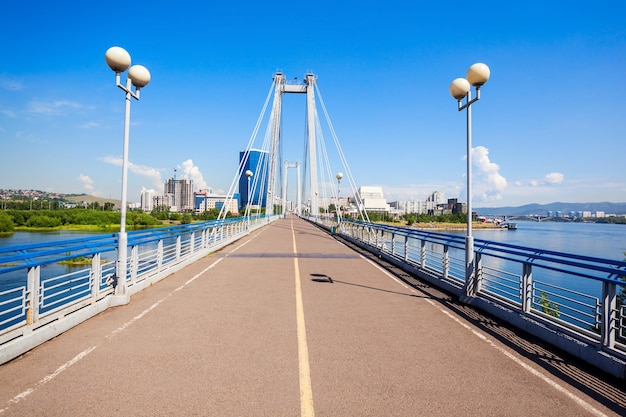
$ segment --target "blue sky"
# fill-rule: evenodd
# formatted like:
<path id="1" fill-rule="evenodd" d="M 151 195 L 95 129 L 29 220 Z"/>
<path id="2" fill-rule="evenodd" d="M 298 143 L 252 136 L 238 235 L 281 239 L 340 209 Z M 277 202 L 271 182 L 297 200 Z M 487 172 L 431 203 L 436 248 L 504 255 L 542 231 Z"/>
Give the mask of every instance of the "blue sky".
<path id="1" fill-rule="evenodd" d="M 156 189 L 173 174 L 194 179 L 196 187 L 227 191 L 236 172 L 239 151 L 248 143 L 277 70 L 284 72 L 288 80 L 312 71 L 357 185 L 381 185 L 388 200 L 421 200 L 434 191 L 442 191 L 446 198 L 465 198 L 465 115 L 448 92 L 449 84 L 475 62 L 484 62 L 491 68 L 491 78 L 481 91 L 481 100 L 473 105 L 474 207 L 516 206 L 530 203 L 626 201 L 626 169 L 624 147 L 626 140 L 626 108 L 624 101 L 626 66 L 626 4 L 622 1 L 481 1 L 474 9 L 471 2 L 373 1 L 261 2 L 148 1 L 112 2 L 6 0 L 2 2 L 3 57 L 0 61 L 0 188 L 36 189 L 65 193 L 85 193 L 120 199 L 124 100 L 103 57 L 110 46 L 124 46 L 134 61 L 150 69 L 152 81 L 131 104 L 128 201 L 138 201 L 142 187 Z M 285 96 L 283 115 L 284 159 L 303 160 L 305 102 L 300 96 Z M 330 169 L 345 170 L 332 159 Z"/>

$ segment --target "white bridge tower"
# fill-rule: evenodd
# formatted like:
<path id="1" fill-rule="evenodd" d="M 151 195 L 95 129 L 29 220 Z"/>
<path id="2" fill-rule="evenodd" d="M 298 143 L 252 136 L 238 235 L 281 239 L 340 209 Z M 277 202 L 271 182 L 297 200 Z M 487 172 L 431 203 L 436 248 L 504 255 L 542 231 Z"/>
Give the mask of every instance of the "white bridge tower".
<path id="1" fill-rule="evenodd" d="M 274 214 L 274 204 L 276 193 L 276 177 L 278 161 L 282 105 L 282 95 L 285 93 L 295 93 L 306 94 L 307 104 L 307 139 L 308 145 L 310 189 L 310 203 L 311 215 L 317 216 L 319 212 L 317 174 L 315 124 L 315 92 L 314 88 L 316 81 L 315 74 L 306 74 L 304 84 L 287 84 L 283 73 L 277 72 L 274 78 L 275 85 L 274 98 L 271 121 L 271 142 L 269 160 L 269 174 L 267 192 L 267 200 L 266 214 Z M 298 187 L 301 180 L 298 177 Z M 283 201 L 285 201 L 285 195 L 282 195 Z M 300 198 L 300 191 L 298 191 L 298 198 Z M 298 204 L 298 210 L 300 210 L 300 204 Z"/>

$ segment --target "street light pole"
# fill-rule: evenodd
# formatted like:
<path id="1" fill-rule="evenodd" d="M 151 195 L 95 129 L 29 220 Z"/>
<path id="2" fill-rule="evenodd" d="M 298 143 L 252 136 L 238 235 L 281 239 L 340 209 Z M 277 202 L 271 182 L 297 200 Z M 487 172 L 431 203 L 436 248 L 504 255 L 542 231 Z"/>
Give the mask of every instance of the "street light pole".
<path id="1" fill-rule="evenodd" d="M 340 182 L 343 176 L 343 172 L 337 172 L 336 177 L 338 182 L 337 199 L 337 206 L 336 208 L 338 216 L 338 223 L 342 222 L 341 221 L 341 217 L 340 200 Z"/>
<path id="2" fill-rule="evenodd" d="M 120 47 L 110 47 L 105 54 L 105 59 L 107 64 L 116 74 L 116 86 L 125 91 L 125 106 L 123 152 L 122 175 L 122 183 L 120 217 L 120 231 L 118 237 L 118 257 L 116 267 L 115 295 L 124 297 L 127 301 L 130 298 L 126 291 L 127 259 L 127 241 L 126 226 L 127 192 L 128 153 L 129 141 L 130 113 L 130 101 L 131 97 L 137 100 L 140 98 L 140 89 L 146 86 L 150 81 L 150 73 L 144 66 L 138 65 L 130 66 L 131 62 L 131 58 L 128 52 Z M 120 81 L 121 77 L 121 73 L 126 71 L 128 69 L 126 84 L 124 86 Z M 135 87 L 135 91 L 133 92 L 131 85 Z"/>
<path id="3" fill-rule="evenodd" d="M 247 217 L 247 226 L 249 229 L 250 215 L 250 182 L 252 175 L 253 177 L 253 172 L 250 170 L 246 170 L 245 174 L 247 177 L 247 203 L 246 207 Z"/>
<path id="4" fill-rule="evenodd" d="M 467 228 L 465 254 L 466 267 L 465 276 L 465 291 L 467 295 L 474 295 L 478 290 L 475 276 L 474 253 L 474 241 L 472 233 L 472 161 L 471 153 L 472 149 L 472 126 L 471 105 L 480 99 L 480 87 L 487 82 L 490 76 L 490 71 L 487 65 L 480 63 L 475 63 L 468 70 L 465 78 L 456 78 L 451 84 L 449 89 L 450 93 L 458 102 L 458 111 L 466 110 L 467 119 L 466 123 L 467 139 L 467 152 L 466 156 L 467 166 L 467 201 L 466 205 L 467 217 Z M 476 97 L 472 100 L 471 88 L 470 84 L 475 87 L 476 93 Z M 465 104 L 462 103 L 465 98 Z"/>

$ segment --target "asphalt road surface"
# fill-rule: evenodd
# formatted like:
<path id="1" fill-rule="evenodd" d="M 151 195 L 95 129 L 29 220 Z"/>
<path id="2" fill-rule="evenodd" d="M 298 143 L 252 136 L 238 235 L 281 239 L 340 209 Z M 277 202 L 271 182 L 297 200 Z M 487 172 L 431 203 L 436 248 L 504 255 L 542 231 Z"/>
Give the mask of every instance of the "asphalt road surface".
<path id="1" fill-rule="evenodd" d="M 287 217 L 259 230 L 133 296 L 129 305 L 110 309 L 20 357 L 0 367 L 0 416 L 493 416 L 613 416 L 626 414 L 626 392 L 623 384 L 457 302 L 453 298 L 418 281 L 388 265 L 380 264 L 374 256 L 360 253 L 340 240 L 297 217 Z"/>

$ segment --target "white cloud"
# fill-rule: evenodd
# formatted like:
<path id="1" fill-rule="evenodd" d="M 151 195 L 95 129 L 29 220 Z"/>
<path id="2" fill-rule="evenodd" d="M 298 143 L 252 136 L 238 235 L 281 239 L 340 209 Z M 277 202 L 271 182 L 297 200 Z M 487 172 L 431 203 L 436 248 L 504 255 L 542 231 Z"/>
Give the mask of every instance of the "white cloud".
<path id="1" fill-rule="evenodd" d="M 2 109 L 1 111 L 0 109 L 0 114 L 2 114 L 10 118 L 15 118 L 16 116 L 15 112 L 8 110 Z"/>
<path id="2" fill-rule="evenodd" d="M 188 159 L 182 163 L 183 177 L 186 179 L 190 179 L 193 181 L 194 189 L 199 190 L 207 190 L 210 188 L 205 181 L 202 174 L 197 166 L 194 165 L 192 160 Z"/>
<path id="3" fill-rule="evenodd" d="M 549 184 L 561 184 L 564 180 L 564 175 L 561 173 L 554 172 L 547 174 L 544 178 L 544 183 Z"/>
<path id="4" fill-rule="evenodd" d="M 79 179 L 82 184 L 83 184 L 83 188 L 89 193 L 92 193 L 94 190 L 93 184 L 93 180 L 88 176 L 81 173 L 80 175 L 79 173 Z"/>
<path id="5" fill-rule="evenodd" d="M 133 163 L 129 161 L 128 166 L 129 171 L 137 175 L 148 178 L 151 182 L 154 188 L 162 192 L 164 187 L 160 171 L 158 169 L 151 167 L 133 164 Z M 118 166 L 122 166 L 124 160 L 120 157 L 113 157 L 109 156 L 101 159 L 106 163 Z"/>
<path id="6" fill-rule="evenodd" d="M 79 126 L 81 128 L 87 129 L 96 128 L 100 126 L 101 125 L 97 122 L 93 122 L 87 122 Z"/>
<path id="7" fill-rule="evenodd" d="M 489 160 L 489 150 L 482 146 L 478 146 L 472 149 L 472 160 L 474 169 L 472 178 L 473 184 L 473 199 L 478 202 L 487 202 L 496 201 L 502 199 L 502 193 L 507 187 L 507 179 L 499 173 L 499 165 Z"/>
<path id="8" fill-rule="evenodd" d="M 59 100 L 50 102 L 46 102 L 37 100 L 34 100 L 29 103 L 29 112 L 44 115 L 61 115 L 65 114 L 70 109 L 78 110 L 84 108 L 81 104 L 75 102 L 64 100 Z"/>

